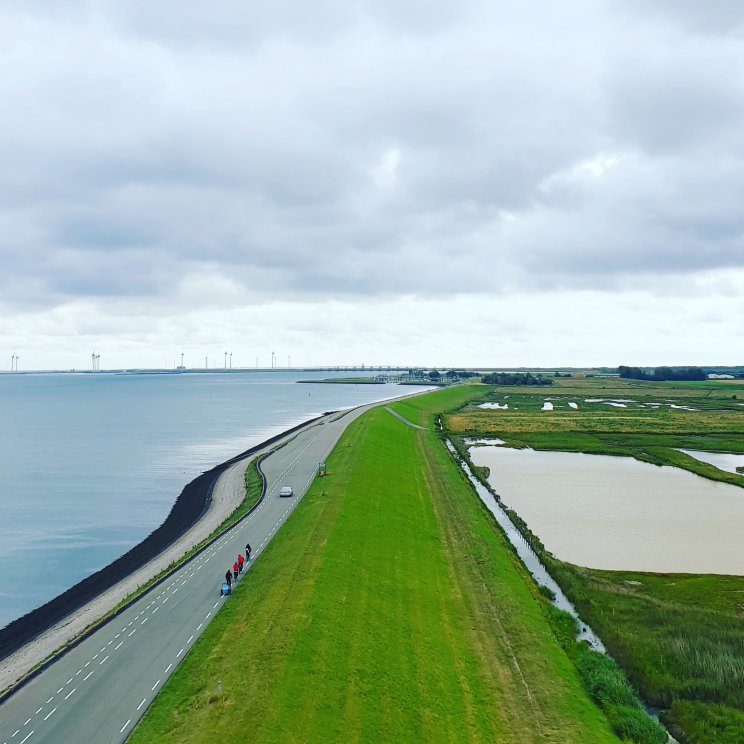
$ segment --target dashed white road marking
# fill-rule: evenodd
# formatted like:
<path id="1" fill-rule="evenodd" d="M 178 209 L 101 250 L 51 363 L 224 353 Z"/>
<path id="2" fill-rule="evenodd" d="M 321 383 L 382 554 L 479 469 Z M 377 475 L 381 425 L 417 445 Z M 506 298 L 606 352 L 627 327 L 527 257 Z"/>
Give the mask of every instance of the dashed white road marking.
<path id="1" fill-rule="evenodd" d="M 46 704 L 48 704 L 53 700 L 53 696 L 49 698 L 46 702 Z"/>
<path id="2" fill-rule="evenodd" d="M 24 723 L 23 725 L 26 726 L 32 719 L 32 717 L 29 717 Z"/>
<path id="3" fill-rule="evenodd" d="M 24 744 L 34 733 L 33 729 L 23 740 L 21 740 L 20 744 Z M 12 735 L 15 736 L 15 735 L 16 734 Z"/>
<path id="4" fill-rule="evenodd" d="M 43 706 L 41 706 L 35 711 L 34 715 L 38 715 L 38 713 L 42 710 Z"/>
<path id="5" fill-rule="evenodd" d="M 197 561 L 196 568 L 192 563 L 192 568 L 190 573 L 180 581 L 180 586 L 184 586 L 187 582 L 187 580 L 195 575 L 196 571 L 202 568 L 203 564 L 207 563 L 216 552 L 218 547 L 224 546 L 230 543 L 234 542 L 235 535 L 224 537 L 204 555 Z M 79 675 L 82 671 L 90 665 L 92 660 L 96 660 L 101 653 L 104 653 L 107 647 L 112 645 L 114 641 L 148 610 L 157 603 L 153 600 L 147 606 L 144 611 L 139 613 L 112 639 L 79 670 L 76 672 L 75 676 Z M 287 507 L 280 520 L 276 522 L 270 533 L 274 533 L 283 522 L 296 505 L 296 502 Z M 168 587 L 174 595 L 180 587 L 176 585 L 179 579 L 175 579 Z M 297 461 L 306 452 L 304 452 L 286 469 L 280 478 L 291 471 Z M 44 721 L 48 720 L 58 709 L 55 707 L 45 716 Z M 63 699 L 68 700 L 74 693 L 77 688 L 72 688 Z M 148 698 L 143 698 L 136 710 L 138 711 L 143 707 Z M 129 719 L 120 730 L 121 734 L 130 724 L 132 719 Z M 154 691 L 162 682 L 159 678 L 150 690 Z M 35 731 L 31 731 L 23 740 L 20 744 L 24 744 Z M 173 667 L 173 663 L 169 663 L 165 671 L 166 676 Z M 260 544 L 261 548 L 265 545 L 269 538 L 268 535 Z M 184 652 L 184 648 L 180 648 L 176 658 L 179 658 Z M 158 595 L 157 599 L 161 599 L 166 593 L 165 589 Z M 103 664 L 111 657 L 108 655 L 98 663 Z M 122 640 L 114 647 L 117 651 L 123 644 Z M 93 673 L 92 671 L 85 676 L 83 681 L 88 680 Z M 133 636 L 137 629 L 137 627 L 128 633 L 129 637 Z M 150 617 L 145 617 L 139 625 L 144 625 Z M 197 626 L 197 633 L 204 625 L 204 621 Z M 187 644 L 190 644 L 194 638 L 194 633 L 188 639 Z M 205 615 L 205 621 L 210 618 L 212 610 Z M 213 604 L 213 610 L 217 608 L 219 601 Z M 156 606 L 152 614 L 159 610 L 161 606 Z M 75 677 L 71 677 L 66 684 L 70 684 Z M 56 694 L 60 694 L 64 688 L 60 687 Z M 28 725 L 33 718 L 29 718 L 24 725 Z M 11 738 L 15 737 L 20 731 L 20 729 L 15 732 Z M 166 596 L 163 601 L 163 605 L 170 598 Z M 312 477 L 307 480 L 306 486 L 312 481 Z M 267 502 L 263 502 L 258 508 L 261 509 Z M 47 702 L 47 704 L 54 700 L 52 696 Z M 39 708 L 36 713 L 37 715 L 43 708 Z M 254 515 L 252 514 L 248 519 L 252 519 Z M 226 597 L 222 597 L 223 601 Z"/>
<path id="6" fill-rule="evenodd" d="M 116 646 L 114 650 L 118 650 L 123 644 L 123 641 L 120 641 L 118 645 Z"/>

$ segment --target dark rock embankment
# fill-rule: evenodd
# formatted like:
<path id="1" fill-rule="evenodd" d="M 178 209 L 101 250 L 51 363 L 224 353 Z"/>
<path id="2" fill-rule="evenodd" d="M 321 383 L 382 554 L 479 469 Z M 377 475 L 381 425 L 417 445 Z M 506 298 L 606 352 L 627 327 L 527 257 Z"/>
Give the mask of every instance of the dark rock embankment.
<path id="1" fill-rule="evenodd" d="M 164 522 L 142 541 L 110 564 L 79 582 L 52 600 L 10 623 L 0 631 L 0 662 L 49 629 L 146 564 L 174 542 L 197 522 L 210 506 L 213 488 L 221 473 L 235 463 L 261 450 L 318 419 L 313 419 L 270 438 L 203 473 L 185 486 Z"/>

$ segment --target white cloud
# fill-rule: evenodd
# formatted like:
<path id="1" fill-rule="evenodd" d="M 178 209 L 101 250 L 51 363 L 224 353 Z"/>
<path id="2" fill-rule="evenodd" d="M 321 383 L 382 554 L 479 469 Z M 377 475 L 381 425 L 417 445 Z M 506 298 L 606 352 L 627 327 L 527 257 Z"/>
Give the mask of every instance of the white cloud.
<path id="1" fill-rule="evenodd" d="M 575 0 L 536 12 L 522 3 L 322 2 L 310 7 L 288 0 L 258 7 L 231 1 L 216 8 L 187 0 L 175 12 L 163 1 L 5 2 L 0 9 L 0 95 L 4 101 L 0 135 L 0 301 L 3 345 L 45 366 L 74 365 L 76 345 L 113 343 L 121 366 L 142 363 L 185 335 L 204 345 L 241 342 L 237 316 L 294 346 L 297 315 L 314 324 L 324 353 L 377 354 L 398 349 L 399 323 L 370 327 L 358 307 L 379 319 L 436 305 L 438 318 L 457 318 L 465 305 L 475 314 L 521 307 L 523 334 L 511 334 L 512 353 L 525 354 L 531 332 L 559 357 L 575 342 L 600 353 L 600 339 L 573 328 L 571 341 L 543 338 L 542 326 L 556 304 L 571 308 L 577 295 L 596 317 L 637 288 L 658 301 L 653 312 L 681 348 L 693 337 L 679 330 L 669 297 L 690 296 L 707 312 L 741 288 L 735 277 L 744 265 L 742 79 L 737 70 L 742 50 L 741 13 L 720 2 L 703 18 L 694 3 L 597 3 Z M 408 337 L 400 349 L 443 355 L 447 349 L 485 364 L 475 350 L 484 340 L 468 321 L 425 346 Z M 645 348 L 641 333 L 616 331 L 629 350 Z M 331 306 L 347 319 L 329 324 Z"/>

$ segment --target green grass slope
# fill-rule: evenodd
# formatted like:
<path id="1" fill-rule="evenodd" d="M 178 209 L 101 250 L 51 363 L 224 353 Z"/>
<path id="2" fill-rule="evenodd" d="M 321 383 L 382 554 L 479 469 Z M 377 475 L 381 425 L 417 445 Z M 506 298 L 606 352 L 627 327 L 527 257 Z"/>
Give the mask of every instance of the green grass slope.
<path id="1" fill-rule="evenodd" d="M 627 672 L 631 680 L 652 704 L 668 710 L 666 718 L 677 734 L 684 732 L 694 741 L 709 744 L 744 742 L 744 577 L 731 576 L 600 571 L 576 567 L 552 560 L 551 570 L 587 621 L 599 632 L 610 651 Z"/>
<path id="2" fill-rule="evenodd" d="M 544 615 L 545 608 L 532 583 L 434 434 L 413 430 L 379 407 L 353 423 L 328 460 L 328 476 L 315 482 L 299 506 L 172 677 L 132 736 L 131 742 L 383 742 L 593 742 L 617 742 L 605 718 L 582 690 L 572 663 L 560 647 Z M 461 394 L 452 389 L 433 394 L 428 403 L 403 404 L 401 413 L 420 424 L 430 423 L 432 407 L 453 405 Z"/>

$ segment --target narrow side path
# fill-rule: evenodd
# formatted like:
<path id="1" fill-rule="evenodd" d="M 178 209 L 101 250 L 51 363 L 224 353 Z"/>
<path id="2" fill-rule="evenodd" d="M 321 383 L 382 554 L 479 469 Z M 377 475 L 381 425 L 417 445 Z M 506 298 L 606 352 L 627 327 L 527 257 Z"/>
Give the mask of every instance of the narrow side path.
<path id="1" fill-rule="evenodd" d="M 423 427 L 412 422 L 391 408 L 389 407 L 385 407 L 385 410 L 391 414 L 405 424 L 410 427 L 420 430 L 429 431 L 426 427 Z"/>

